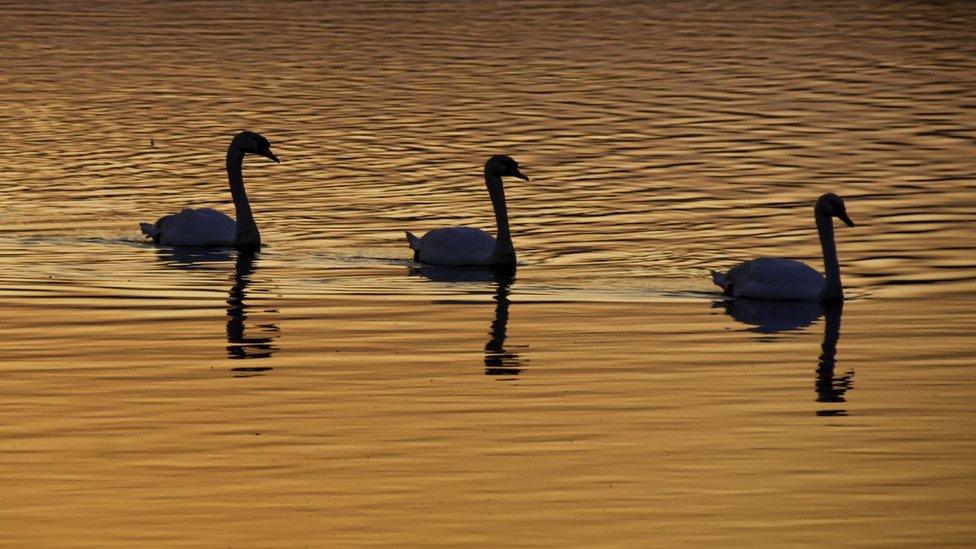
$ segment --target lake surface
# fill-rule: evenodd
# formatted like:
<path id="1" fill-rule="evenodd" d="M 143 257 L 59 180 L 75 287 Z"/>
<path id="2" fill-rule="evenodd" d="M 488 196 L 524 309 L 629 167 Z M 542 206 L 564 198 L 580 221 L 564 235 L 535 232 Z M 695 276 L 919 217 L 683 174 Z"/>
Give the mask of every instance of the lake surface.
<path id="1" fill-rule="evenodd" d="M 4 2 L 0 14 L 0 544 L 12 546 L 344 546 L 365 544 L 519 546 L 962 546 L 976 544 L 976 87 L 976 11 L 968 1 L 540 2 Z M 723 303 L 707 273 L 759 255 L 794 256 L 822 269 L 811 205 L 824 191 L 843 195 L 857 228 L 836 228 L 847 302 L 841 307 Z M 249 157 L 244 178 L 266 246 L 256 255 L 158 247 L 143 242 L 137 224 L 191 205 L 232 211 L 223 162 L 228 140 L 244 128 L 265 134 L 282 164 Z M 514 156 L 532 181 L 506 183 L 519 265 L 514 278 L 476 270 L 444 271 L 414 264 L 402 233 L 460 224 L 495 230 L 481 171 L 485 159 L 500 152 Z"/>

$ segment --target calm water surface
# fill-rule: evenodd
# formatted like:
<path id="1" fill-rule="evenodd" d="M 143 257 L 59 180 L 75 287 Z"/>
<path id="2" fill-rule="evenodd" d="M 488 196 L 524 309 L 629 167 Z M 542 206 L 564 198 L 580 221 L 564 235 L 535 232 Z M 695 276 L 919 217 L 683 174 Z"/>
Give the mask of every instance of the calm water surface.
<path id="1" fill-rule="evenodd" d="M 542 2 L 178 3 L 5 2 L 0 9 L 0 425 L 0 544 L 14 546 L 310 546 L 367 544 L 662 546 L 970 545 L 976 542 L 976 315 L 976 12 L 968 1 Z M 848 301 L 840 308 L 719 302 L 707 272 L 761 254 L 797 257 L 821 268 L 811 204 L 828 190 L 844 196 L 857 228 L 836 230 Z M 249 159 L 244 174 L 266 246 L 259 254 L 158 248 L 141 242 L 137 224 L 192 204 L 232 211 L 222 160 L 230 137 L 244 127 L 266 135 L 283 163 Z M 515 156 L 533 181 L 509 183 L 507 194 L 520 264 L 515 277 L 424 268 L 412 263 L 402 233 L 461 223 L 493 230 L 494 222 L 480 173 L 485 158 L 498 152 Z"/>

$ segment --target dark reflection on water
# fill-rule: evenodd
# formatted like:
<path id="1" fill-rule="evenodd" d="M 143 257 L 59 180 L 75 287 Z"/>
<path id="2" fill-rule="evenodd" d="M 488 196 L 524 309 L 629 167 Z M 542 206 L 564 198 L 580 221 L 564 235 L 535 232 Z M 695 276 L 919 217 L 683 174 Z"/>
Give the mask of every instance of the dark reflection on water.
<path id="1" fill-rule="evenodd" d="M 186 270 L 202 269 L 208 263 L 216 263 L 229 262 L 234 256 L 234 283 L 229 291 L 227 301 L 226 350 L 228 359 L 257 359 L 271 357 L 278 348 L 273 342 L 280 337 L 280 330 L 275 323 L 266 323 L 251 326 L 251 331 L 257 330 L 260 335 L 246 335 L 248 328 L 246 322 L 248 317 L 247 288 L 257 267 L 258 253 L 251 251 L 236 251 L 228 249 L 217 249 L 182 247 L 159 248 L 157 252 L 158 259 L 170 266 Z M 270 367 L 244 366 L 231 368 L 237 377 L 244 377 L 261 373 L 273 369 Z"/>
<path id="2" fill-rule="evenodd" d="M 843 302 L 825 303 L 790 301 L 773 301 L 741 299 L 718 302 L 714 305 L 723 307 L 726 313 L 738 322 L 752 326 L 750 330 L 764 334 L 803 329 L 815 322 L 821 315 L 825 317 L 825 322 L 821 353 L 816 371 L 815 387 L 817 394 L 816 402 L 825 403 L 845 403 L 847 391 L 853 388 L 854 369 L 850 369 L 839 375 L 835 374 L 837 345 L 839 341 Z M 830 408 L 816 411 L 818 416 L 837 416 L 848 415 L 847 410 Z"/>
<path id="3" fill-rule="evenodd" d="M 273 343 L 280 335 L 277 325 L 270 323 L 256 325 L 261 335 L 248 337 L 245 335 L 247 314 L 246 297 L 246 288 L 256 268 L 257 254 L 253 251 L 240 250 L 235 261 L 235 282 L 229 292 L 227 314 L 228 318 L 226 330 L 228 359 L 253 359 L 270 357 L 277 348 Z M 236 367 L 231 370 L 241 375 L 252 375 L 256 373 L 271 370 L 271 367 L 253 367 Z"/>
<path id="4" fill-rule="evenodd" d="M 208 264 L 215 263 L 230 262 L 233 257 L 233 250 L 225 248 L 181 247 L 158 247 L 157 252 L 157 259 L 168 266 L 174 267 L 185 270 L 197 270 L 206 268 Z"/>
<path id="5" fill-rule="evenodd" d="M 853 387 L 854 370 L 850 369 L 840 375 L 835 374 L 837 344 L 840 336 L 840 327 L 843 308 L 843 302 L 823 304 L 824 313 L 826 320 L 822 345 L 822 352 L 819 359 L 816 382 L 817 402 L 830 403 L 841 403 L 846 402 L 845 393 Z M 817 415 L 828 416 L 847 415 L 847 410 L 825 409 L 817 411 Z"/>
<path id="6" fill-rule="evenodd" d="M 772 334 L 784 331 L 797 330 L 809 326 L 821 316 L 822 310 L 821 305 L 815 302 L 793 301 L 776 301 L 739 298 L 739 299 L 716 302 L 715 306 L 723 307 L 726 313 L 738 322 L 752 326 L 751 331 L 766 334 Z"/>
<path id="7" fill-rule="evenodd" d="M 510 289 L 515 280 L 515 270 L 493 270 L 496 291 L 493 298 L 496 303 L 494 319 L 489 332 L 490 338 L 485 347 L 485 374 L 497 376 L 514 376 L 520 374 L 522 361 L 518 353 L 505 348 L 509 316 L 510 294 Z"/>
<path id="8" fill-rule="evenodd" d="M 0 163 L 0 400 L 2 516 L 1 546 L 76 546 L 80 530 L 95 545 L 297 545 L 321 538 L 336 544 L 524 545 L 531 526 L 537 545 L 673 546 L 761 539 L 769 546 L 966 544 L 974 535 L 976 437 L 972 436 L 976 339 L 976 176 L 976 13 L 972 0 L 686 1 L 615 0 L 290 2 L 6 0 L 0 5 Z M 849 297 L 871 296 L 845 304 L 844 348 L 828 311 L 787 315 L 750 324 L 701 314 L 711 302 L 708 273 L 763 254 L 793 256 L 820 270 L 822 253 L 809 213 L 817 196 L 830 191 L 843 195 L 860 226 L 836 235 Z M 485 270 L 466 270 L 467 283 L 408 278 L 402 229 L 460 225 L 496 228 L 479 164 L 498 152 L 531 166 L 532 183 L 511 182 L 506 191 L 520 264 L 516 283 L 500 284 Z M 233 212 L 224 169 L 228 139 L 243 128 L 261 132 L 284 162 L 247 162 L 245 178 L 266 248 L 235 274 L 236 250 L 158 251 L 141 243 L 137 223 L 191 205 Z M 275 366 L 263 377 L 231 380 L 233 366 Z M 270 313 L 269 280 L 289 297 L 289 307 Z M 821 436 L 827 424 L 851 426 L 840 436 Z M 736 304 L 735 318 L 751 315 L 749 304 Z"/>
<path id="9" fill-rule="evenodd" d="M 408 273 L 412 276 L 420 276 L 428 280 L 435 282 L 453 283 L 476 282 L 491 282 L 497 279 L 496 269 L 484 267 L 461 267 L 417 264 L 408 267 Z M 512 276 L 514 278 L 514 270 Z"/>
<path id="10" fill-rule="evenodd" d="M 492 282 L 496 285 L 493 299 L 496 303 L 494 317 L 488 333 L 490 337 L 484 347 L 485 376 L 508 376 L 515 377 L 523 371 L 521 367 L 525 360 L 516 352 L 505 346 L 509 316 L 510 289 L 515 280 L 516 268 L 496 267 L 492 268 L 474 267 L 451 267 L 423 265 L 418 267 L 410 267 L 409 271 L 411 275 L 417 275 L 438 282 Z"/>

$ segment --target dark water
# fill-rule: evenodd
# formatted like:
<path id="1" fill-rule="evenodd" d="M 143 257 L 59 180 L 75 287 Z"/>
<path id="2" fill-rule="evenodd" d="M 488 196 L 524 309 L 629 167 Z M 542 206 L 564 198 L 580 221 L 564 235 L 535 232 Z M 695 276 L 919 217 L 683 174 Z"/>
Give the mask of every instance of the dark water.
<path id="1" fill-rule="evenodd" d="M 976 279 L 976 11 L 969 2 L 561 2 L 5 3 L 0 9 L 0 413 L 0 543 L 12 545 L 198 545 L 265 546 L 383 544 L 648 546 L 972 544 L 976 492 L 973 344 Z M 836 229 L 847 301 L 842 309 L 718 302 L 707 271 L 760 255 L 794 256 L 822 269 L 811 204 L 824 191 L 842 195 L 858 227 Z M 282 164 L 248 159 L 244 178 L 266 246 L 256 256 L 159 248 L 142 243 L 137 224 L 193 204 L 232 212 L 223 163 L 228 140 L 244 127 L 266 135 Z M 520 265 L 514 278 L 423 269 L 413 263 L 402 233 L 460 223 L 495 230 L 480 165 L 497 152 L 514 156 L 532 180 L 508 184 L 509 211 Z"/>

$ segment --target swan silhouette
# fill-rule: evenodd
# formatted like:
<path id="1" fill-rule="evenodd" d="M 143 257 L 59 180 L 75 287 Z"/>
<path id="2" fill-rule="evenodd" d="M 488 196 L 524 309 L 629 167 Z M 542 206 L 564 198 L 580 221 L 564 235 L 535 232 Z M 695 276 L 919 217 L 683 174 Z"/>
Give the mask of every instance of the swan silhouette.
<path id="1" fill-rule="evenodd" d="M 844 201 L 836 194 L 826 193 L 817 200 L 814 210 L 814 215 L 822 249 L 826 278 L 814 269 L 802 262 L 792 259 L 763 257 L 740 263 L 725 273 L 711 271 L 714 283 L 721 287 L 726 295 L 735 298 L 746 297 L 756 299 L 779 300 L 830 301 L 844 299 L 831 217 L 837 217 L 850 227 L 855 227 L 854 223 L 847 215 Z"/>
<path id="2" fill-rule="evenodd" d="M 186 208 L 178 213 L 164 216 L 154 223 L 140 223 L 142 232 L 158 244 L 174 246 L 232 246 L 240 248 L 260 248 L 261 240 L 245 191 L 242 172 L 242 165 L 245 154 L 250 153 L 266 157 L 278 163 L 279 159 L 271 152 L 268 140 L 259 134 L 244 130 L 233 138 L 228 148 L 226 163 L 230 189 L 233 199 L 237 221 L 218 211 L 208 208 L 196 209 Z"/>
<path id="3" fill-rule="evenodd" d="M 431 230 L 419 238 L 407 231 L 406 236 L 410 248 L 414 250 L 414 261 L 436 265 L 459 266 L 515 265 L 516 256 L 510 233 L 502 176 L 512 176 L 528 181 L 529 178 L 519 171 L 519 164 L 509 156 L 499 155 L 490 158 L 486 163 L 484 169 L 485 182 L 492 202 L 498 231 L 497 239 L 479 229 L 467 227 L 450 227 Z"/>

